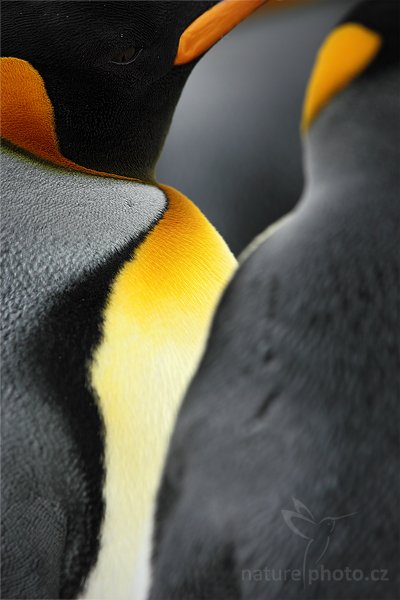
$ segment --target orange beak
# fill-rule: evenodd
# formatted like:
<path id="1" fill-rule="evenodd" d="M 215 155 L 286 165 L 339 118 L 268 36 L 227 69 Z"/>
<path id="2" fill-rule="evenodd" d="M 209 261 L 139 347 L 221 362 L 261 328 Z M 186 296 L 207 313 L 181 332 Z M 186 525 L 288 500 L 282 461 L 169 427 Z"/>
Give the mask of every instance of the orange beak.
<path id="1" fill-rule="evenodd" d="M 183 65 L 199 57 L 243 20 L 268 0 L 223 0 L 200 16 L 193 22 L 189 26 L 182 34 L 180 38 L 177 54 L 175 60 L 175 65 Z"/>

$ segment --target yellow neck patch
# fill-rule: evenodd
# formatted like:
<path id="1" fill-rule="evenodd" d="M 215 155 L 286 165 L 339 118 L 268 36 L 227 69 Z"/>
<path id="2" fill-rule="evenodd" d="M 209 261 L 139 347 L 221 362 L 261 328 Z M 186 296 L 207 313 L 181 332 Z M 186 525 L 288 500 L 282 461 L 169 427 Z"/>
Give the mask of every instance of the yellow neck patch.
<path id="1" fill-rule="evenodd" d="M 382 45 L 382 39 L 380 35 L 359 24 L 347 23 L 334 30 L 327 39 L 319 52 L 309 84 L 305 99 L 302 122 L 302 130 L 307 131 L 319 113 L 329 102 L 335 96 L 344 89 L 358 76 L 362 73 L 377 55 Z"/>
<path id="2" fill-rule="evenodd" d="M 156 492 L 169 438 L 180 402 L 200 359 L 207 337 L 212 316 L 221 293 L 235 268 L 236 261 L 219 235 L 195 205 L 179 192 L 166 186 L 159 186 L 166 193 L 169 203 L 166 212 L 121 270 L 114 281 L 104 314 L 103 339 L 95 354 L 91 369 L 91 377 L 105 425 L 105 457 L 106 465 L 105 498 L 106 508 L 99 561 L 89 581 L 86 598 L 140 599 L 140 564 L 149 559 L 152 514 Z"/>

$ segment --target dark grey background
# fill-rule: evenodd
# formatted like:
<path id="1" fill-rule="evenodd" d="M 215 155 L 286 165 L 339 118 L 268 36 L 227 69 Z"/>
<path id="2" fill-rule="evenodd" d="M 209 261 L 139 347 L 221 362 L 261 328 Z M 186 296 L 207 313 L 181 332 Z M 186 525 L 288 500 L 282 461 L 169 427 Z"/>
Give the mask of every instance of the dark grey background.
<path id="1" fill-rule="evenodd" d="M 305 89 L 318 49 L 327 34 L 348 10 L 355 4 L 354 0 L 321 0 L 300 6 L 278 10 L 260 12 L 243 23 L 210 51 L 195 68 L 182 95 L 166 145 L 157 168 L 158 179 L 181 190 L 197 203 L 224 237 L 234 252 L 238 253 L 257 234 L 292 208 L 299 198 L 303 187 L 301 146 L 299 128 Z"/>

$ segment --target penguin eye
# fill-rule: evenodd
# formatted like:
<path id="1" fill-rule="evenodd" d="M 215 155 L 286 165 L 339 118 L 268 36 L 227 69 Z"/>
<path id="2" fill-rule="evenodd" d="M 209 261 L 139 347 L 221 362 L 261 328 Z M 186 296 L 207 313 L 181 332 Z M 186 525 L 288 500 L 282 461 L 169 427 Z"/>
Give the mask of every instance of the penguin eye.
<path id="1" fill-rule="evenodd" d="M 120 51 L 115 54 L 110 60 L 111 63 L 121 65 L 127 65 L 132 63 L 135 61 L 142 51 L 142 48 L 131 47 Z"/>

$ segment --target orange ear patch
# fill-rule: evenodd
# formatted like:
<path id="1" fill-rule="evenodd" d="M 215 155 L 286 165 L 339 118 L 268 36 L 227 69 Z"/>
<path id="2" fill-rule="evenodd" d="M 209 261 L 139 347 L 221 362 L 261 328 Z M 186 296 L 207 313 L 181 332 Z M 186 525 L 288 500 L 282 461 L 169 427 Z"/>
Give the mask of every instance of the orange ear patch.
<path id="1" fill-rule="evenodd" d="M 219 4 L 215 5 L 191 23 L 181 36 L 175 61 L 175 65 L 179 65 L 187 63 L 195 59 L 205 52 L 220 39 L 254 11 L 268 0 L 222 0 Z"/>
<path id="2" fill-rule="evenodd" d="M 305 99 L 302 123 L 302 130 L 306 131 L 320 112 L 332 98 L 345 88 L 366 69 L 378 53 L 382 45 L 382 39 L 379 34 L 361 25 L 354 23 L 346 23 L 332 32 L 322 47 L 318 55 L 309 84 Z"/>
<path id="3" fill-rule="evenodd" d="M 1 135 L 15 145 L 44 159 L 53 162 L 65 161 L 59 151 L 54 126 L 53 108 L 46 92 L 43 81 L 39 74 L 28 62 L 15 58 L 1 58 Z"/>
<path id="4" fill-rule="evenodd" d="M 44 81 L 36 69 L 29 62 L 13 57 L 0 58 L 1 88 L 1 136 L 16 146 L 42 159 L 63 167 L 74 169 L 85 173 L 123 179 L 132 179 L 126 177 L 94 170 L 79 165 L 69 160 L 62 155 L 59 149 L 55 128 L 54 110 L 45 88 Z"/>

